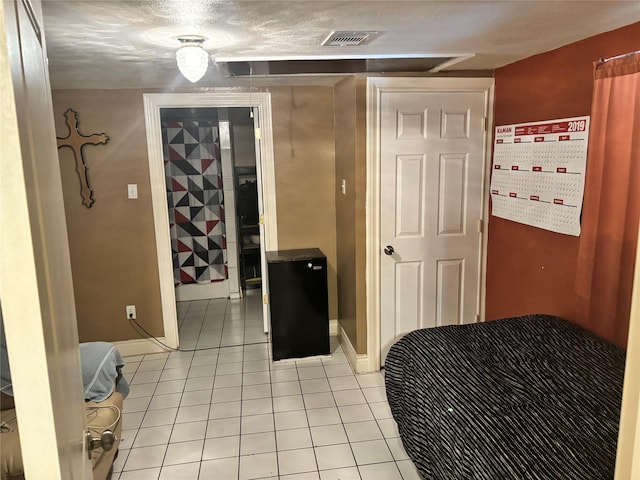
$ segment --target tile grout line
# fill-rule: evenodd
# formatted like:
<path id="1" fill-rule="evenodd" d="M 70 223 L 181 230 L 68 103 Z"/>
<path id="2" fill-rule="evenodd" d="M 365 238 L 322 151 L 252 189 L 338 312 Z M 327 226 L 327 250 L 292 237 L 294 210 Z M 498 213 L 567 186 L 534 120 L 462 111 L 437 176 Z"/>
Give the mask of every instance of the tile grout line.
<path id="1" fill-rule="evenodd" d="M 278 443 L 276 430 L 275 419 L 276 414 L 275 410 L 275 406 L 273 392 L 273 387 L 272 372 L 270 367 L 268 370 L 270 387 L 269 389 L 271 393 L 271 405 L 273 424 L 273 430 L 274 444 L 275 452 L 274 452 L 276 463 L 276 474 L 279 479 L 280 473 L 280 462 L 278 452 Z M 271 355 L 267 346 L 267 361 L 271 364 Z"/>
<path id="2" fill-rule="evenodd" d="M 134 444 L 137 439 L 141 429 L 143 428 L 142 424 L 147 415 L 150 406 L 153 399 L 155 395 L 155 392 L 159 384 L 161 376 L 167 361 L 169 357 L 168 356 L 164 359 L 164 363 L 157 381 L 155 383 L 155 388 L 145 409 L 139 427 L 137 428 L 135 438 L 131 445 L 127 459 L 124 463 L 120 476 L 122 476 L 125 471 L 126 467 L 131 455 L 131 453 L 134 448 Z M 149 354 L 144 354 L 136 372 L 137 373 L 144 362 L 146 358 Z M 168 447 L 168 439 L 167 441 L 167 446 L 165 449 L 165 453 L 163 456 L 163 462 L 164 460 L 164 455 L 166 455 L 166 450 Z M 162 469 L 162 463 L 159 468 Z M 144 467 L 145 470 L 150 467 Z M 136 448 L 145 448 L 143 447 L 135 447 Z M 131 379 L 135 379 L 135 376 Z M 137 469 L 131 469 L 134 470 L 139 470 Z M 158 477 L 159 479 L 159 472 Z"/>
<path id="3" fill-rule="evenodd" d="M 215 367 L 213 370 L 213 377 L 212 392 L 210 398 L 209 410 L 207 418 L 207 426 L 205 429 L 205 439 L 203 445 L 203 450 L 200 463 L 200 471 L 202 468 L 202 463 L 204 460 L 204 445 L 206 442 L 209 425 L 209 421 L 214 420 L 210 418 L 214 407 L 213 396 L 213 392 L 215 388 L 216 378 L 218 371 L 218 367 L 220 364 L 220 357 L 222 353 L 222 339 L 223 333 L 221 333 L 216 352 L 216 362 Z M 228 305 L 229 307 L 229 299 L 226 299 L 225 304 L 225 309 L 222 323 L 223 325 L 222 332 L 224 332 L 224 328 L 227 320 L 227 315 L 229 312 Z M 239 455 L 238 457 L 238 476 L 239 474 Z M 238 455 L 240 448 L 240 440 L 238 446 Z M 221 438 L 219 437 L 211 437 L 214 438 Z"/>
<path id="4" fill-rule="evenodd" d="M 300 377 L 300 373 L 298 367 L 298 363 L 296 359 L 295 364 L 296 376 L 298 377 L 298 381 L 300 388 L 307 426 L 307 430 L 308 430 L 311 441 L 311 448 L 313 452 L 316 469 L 319 475 L 320 470 L 317 456 L 310 424 L 308 414 L 308 409 L 306 404 L 304 400 L 304 393 L 302 387 L 302 380 Z"/>
<path id="5" fill-rule="evenodd" d="M 351 454 L 354 460 L 354 465 L 356 468 L 360 477 L 362 476 L 355 454 L 353 450 L 352 443 L 349 439 L 348 435 L 346 431 L 344 419 L 342 414 L 340 411 L 338 403 L 335 397 L 334 391 L 329 380 L 329 378 L 326 373 L 325 365 L 322 363 L 323 371 L 325 372 L 325 376 L 327 376 L 327 383 L 329 384 L 329 388 L 335 404 L 336 404 L 336 409 L 340 418 L 342 427 L 345 433 Z M 359 383 L 356 377 L 356 382 L 357 382 L 359 387 L 360 387 Z M 363 396 L 365 395 L 361 392 Z M 355 377 L 355 373 L 353 376 Z"/>
<path id="6" fill-rule="evenodd" d="M 237 474 L 238 480 L 240 479 L 241 469 L 242 437 L 243 433 L 242 428 L 243 409 L 244 389 L 244 344 L 242 347 L 242 355 L 240 377 L 241 375 L 240 390 L 240 401 L 239 399 L 240 407 L 239 417 L 240 419 L 238 445 Z M 244 322 L 244 313 L 243 315 L 243 324 Z M 225 325 L 226 323 L 226 315 L 225 317 Z"/>
<path id="7" fill-rule="evenodd" d="M 311 448 L 313 449 L 315 464 L 315 473 L 319 476 L 321 472 L 319 468 L 318 457 L 316 454 L 316 448 L 311 431 L 310 419 L 309 418 L 310 409 L 306 401 L 302 386 L 304 380 L 300 377 L 305 368 L 309 368 L 319 366 L 323 367 L 321 379 L 327 382 L 328 386 L 328 393 L 330 393 L 335 408 L 338 413 L 338 417 L 354 460 L 354 466 L 358 476 L 361 476 L 361 467 L 372 465 L 379 463 L 393 463 L 401 478 L 405 478 L 400 468 L 399 464 L 400 460 L 396 460 L 388 442 L 395 436 L 387 438 L 383 432 L 380 423 L 382 419 L 377 417 L 373 412 L 372 405 L 368 398 L 364 394 L 364 388 L 356 376 L 351 369 L 350 375 L 344 375 L 330 376 L 327 369 L 333 365 L 342 365 L 342 363 L 326 365 L 322 360 L 316 364 L 306 364 L 302 362 L 295 361 L 291 369 L 286 368 L 281 371 L 286 371 L 291 370 L 295 371 L 295 376 L 296 384 L 300 392 L 301 403 L 305 413 L 306 425 L 306 430 L 311 440 Z M 375 424 L 380 433 L 385 445 L 391 454 L 391 461 L 387 462 L 377 462 L 358 465 L 354 452 L 352 443 L 358 442 L 351 442 L 347 433 L 343 415 L 340 410 L 336 396 L 336 391 L 333 390 L 330 379 L 334 378 L 338 378 L 343 376 L 349 376 L 355 378 L 357 382 L 357 388 L 364 399 L 362 405 L 366 405 L 368 410 L 372 415 Z M 242 450 L 242 437 L 250 434 L 242 431 L 242 418 L 245 411 L 243 403 L 249 399 L 247 398 L 248 392 L 245 392 L 245 387 L 249 388 L 252 385 L 245 385 L 245 374 L 251 373 L 257 376 L 252 381 L 261 379 L 256 375 L 261 372 L 269 372 L 264 376 L 268 378 L 269 385 L 268 392 L 270 393 L 271 405 L 271 419 L 272 433 L 275 444 L 276 478 L 280 475 L 280 462 L 275 418 L 276 414 L 276 399 L 273 385 L 277 369 L 273 369 L 273 364 L 267 342 L 264 342 L 267 351 L 266 356 L 267 368 L 265 369 L 259 365 L 251 365 L 251 372 L 244 370 L 249 368 L 249 362 L 262 362 L 264 357 L 253 353 L 263 350 L 259 348 L 251 348 L 247 350 L 246 340 L 251 333 L 247 326 L 248 310 L 247 305 L 243 303 L 242 310 L 243 336 L 244 341 L 241 349 L 242 355 L 240 362 L 240 391 L 239 400 L 240 404 L 239 423 L 239 439 L 237 457 L 238 480 L 241 478 L 240 466 L 240 462 Z M 184 397 L 187 393 L 187 384 L 189 380 L 189 375 L 194 367 L 194 363 L 197 351 L 192 354 L 187 371 L 187 377 L 180 393 L 180 399 L 178 403 L 178 411 L 171 427 L 171 431 L 169 437 L 169 442 L 165 451 L 163 461 L 160 467 L 160 473 L 165 468 L 164 461 L 168 455 L 171 437 L 175 431 L 179 410 Z M 210 416 L 215 406 L 213 402 L 213 392 L 215 389 L 215 382 L 219 372 L 218 366 L 220 365 L 219 361 L 223 355 L 222 347 L 222 335 L 221 333 L 219 347 L 210 349 L 216 351 L 215 356 L 215 363 L 213 366 L 213 384 L 211 387 L 211 395 L 209 398 L 209 408 L 208 412 Z M 211 302 L 210 302 L 200 321 L 200 327 L 196 344 L 201 342 L 205 324 L 209 319 Z M 154 397 L 161 382 L 159 378 L 155 383 L 154 391 L 146 408 L 139 427 L 135 431 L 136 438 L 139 433 L 145 416 L 151 411 L 150 407 Z M 206 425 L 203 443 L 203 450 L 201 454 L 198 469 L 198 475 L 202 474 L 202 463 L 204 461 L 204 445 L 208 438 L 207 436 L 208 424 Z M 223 333 L 224 327 L 228 327 L 233 324 L 231 317 L 234 313 L 229 310 L 227 310 L 223 319 Z M 164 359 L 164 365 L 161 371 L 160 377 L 168 370 L 167 365 L 171 359 L 170 355 Z M 144 356 L 133 373 L 139 373 L 139 369 L 145 359 Z M 314 472 L 314 470 L 305 470 L 302 474 Z M 188 324 L 186 318 L 180 326 Z M 121 477 L 124 472 L 124 463 L 123 468 L 119 474 Z M 381 385 L 369 385 L 368 387 L 378 387 Z M 130 446 L 134 446 L 135 436 Z M 258 399 L 267 392 L 262 391 L 261 395 Z M 284 412 L 296 411 L 287 409 Z M 365 422 L 367 420 L 361 420 L 357 423 Z M 283 375 L 283 378 L 288 379 L 287 375 Z M 148 360 L 154 357 L 147 357 Z M 226 304 L 230 301 L 226 299 Z M 255 397 L 253 393 L 250 397 Z M 208 417 L 206 422 L 210 421 Z"/>
<path id="8" fill-rule="evenodd" d="M 207 432 L 209 424 L 209 419 L 213 405 L 212 400 L 214 384 L 215 384 L 215 375 L 218 365 L 219 353 L 219 348 L 215 350 L 216 361 L 214 365 L 212 365 L 213 369 L 213 380 L 211 388 L 211 393 L 209 396 L 209 406 L 207 413 L 206 423 L 204 437 L 198 467 L 198 477 L 199 479 L 202 469 L 202 464 L 204 460 L 204 450 L 207 438 Z M 198 341 L 196 342 L 196 346 L 199 341 L 209 309 L 211 305 L 211 301 L 209 301 L 206 309 L 198 335 Z M 189 377 L 189 373 L 193 364 L 197 351 L 192 354 L 193 355 L 187 375 L 187 379 L 185 382 L 185 390 Z"/>

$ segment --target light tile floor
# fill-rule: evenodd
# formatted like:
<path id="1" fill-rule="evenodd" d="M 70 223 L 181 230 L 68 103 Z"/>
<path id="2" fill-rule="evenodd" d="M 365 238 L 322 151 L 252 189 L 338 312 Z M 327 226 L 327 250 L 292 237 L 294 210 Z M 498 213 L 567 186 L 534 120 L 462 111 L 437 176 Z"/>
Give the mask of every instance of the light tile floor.
<path id="1" fill-rule="evenodd" d="M 354 375 L 339 344 L 332 338 L 332 357 L 271 362 L 267 336 L 263 333 L 260 296 L 251 292 L 242 301 L 220 300 L 184 302 L 178 304 L 181 351 L 125 358 L 125 373 L 132 390 L 124 404 L 122 441 L 118 458 L 114 464 L 113 480 L 250 480 L 420 480 L 420 476 L 404 451 L 385 397 L 383 376 L 379 373 Z"/>

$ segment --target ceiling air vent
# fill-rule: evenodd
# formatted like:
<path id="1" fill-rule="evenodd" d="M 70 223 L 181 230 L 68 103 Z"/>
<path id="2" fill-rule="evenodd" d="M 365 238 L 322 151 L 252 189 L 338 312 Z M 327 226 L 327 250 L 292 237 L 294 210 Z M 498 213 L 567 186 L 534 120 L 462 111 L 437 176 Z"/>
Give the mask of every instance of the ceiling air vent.
<path id="1" fill-rule="evenodd" d="M 320 44 L 323 46 L 356 46 L 370 43 L 375 38 L 379 35 L 379 32 L 368 31 L 334 31 Z"/>

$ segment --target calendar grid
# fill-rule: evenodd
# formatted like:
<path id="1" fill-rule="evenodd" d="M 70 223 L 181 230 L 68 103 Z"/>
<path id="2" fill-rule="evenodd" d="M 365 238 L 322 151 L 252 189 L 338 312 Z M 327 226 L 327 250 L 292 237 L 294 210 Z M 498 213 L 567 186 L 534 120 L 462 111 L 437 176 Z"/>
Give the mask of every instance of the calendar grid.
<path id="1" fill-rule="evenodd" d="M 580 220 L 584 191 L 589 125 L 589 115 L 547 121 L 497 126 L 495 131 L 494 158 L 491 182 L 492 214 L 498 217 L 564 234 L 580 236 Z"/>

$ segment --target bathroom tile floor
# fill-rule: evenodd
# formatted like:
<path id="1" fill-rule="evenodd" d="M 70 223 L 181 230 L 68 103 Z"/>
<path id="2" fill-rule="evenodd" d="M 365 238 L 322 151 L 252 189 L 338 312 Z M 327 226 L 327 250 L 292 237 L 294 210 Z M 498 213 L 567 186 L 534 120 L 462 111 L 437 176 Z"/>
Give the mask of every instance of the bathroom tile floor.
<path id="1" fill-rule="evenodd" d="M 337 340 L 332 338 L 332 356 L 277 362 L 271 362 L 267 335 L 263 333 L 260 293 L 251 291 L 243 300 L 219 299 L 178 303 L 181 351 L 125 358 L 125 375 L 130 382 L 131 392 L 124 404 L 122 440 L 112 480 L 250 480 L 420 480 L 420 476 L 404 451 L 385 396 L 383 376 L 379 373 L 354 375 Z"/>

